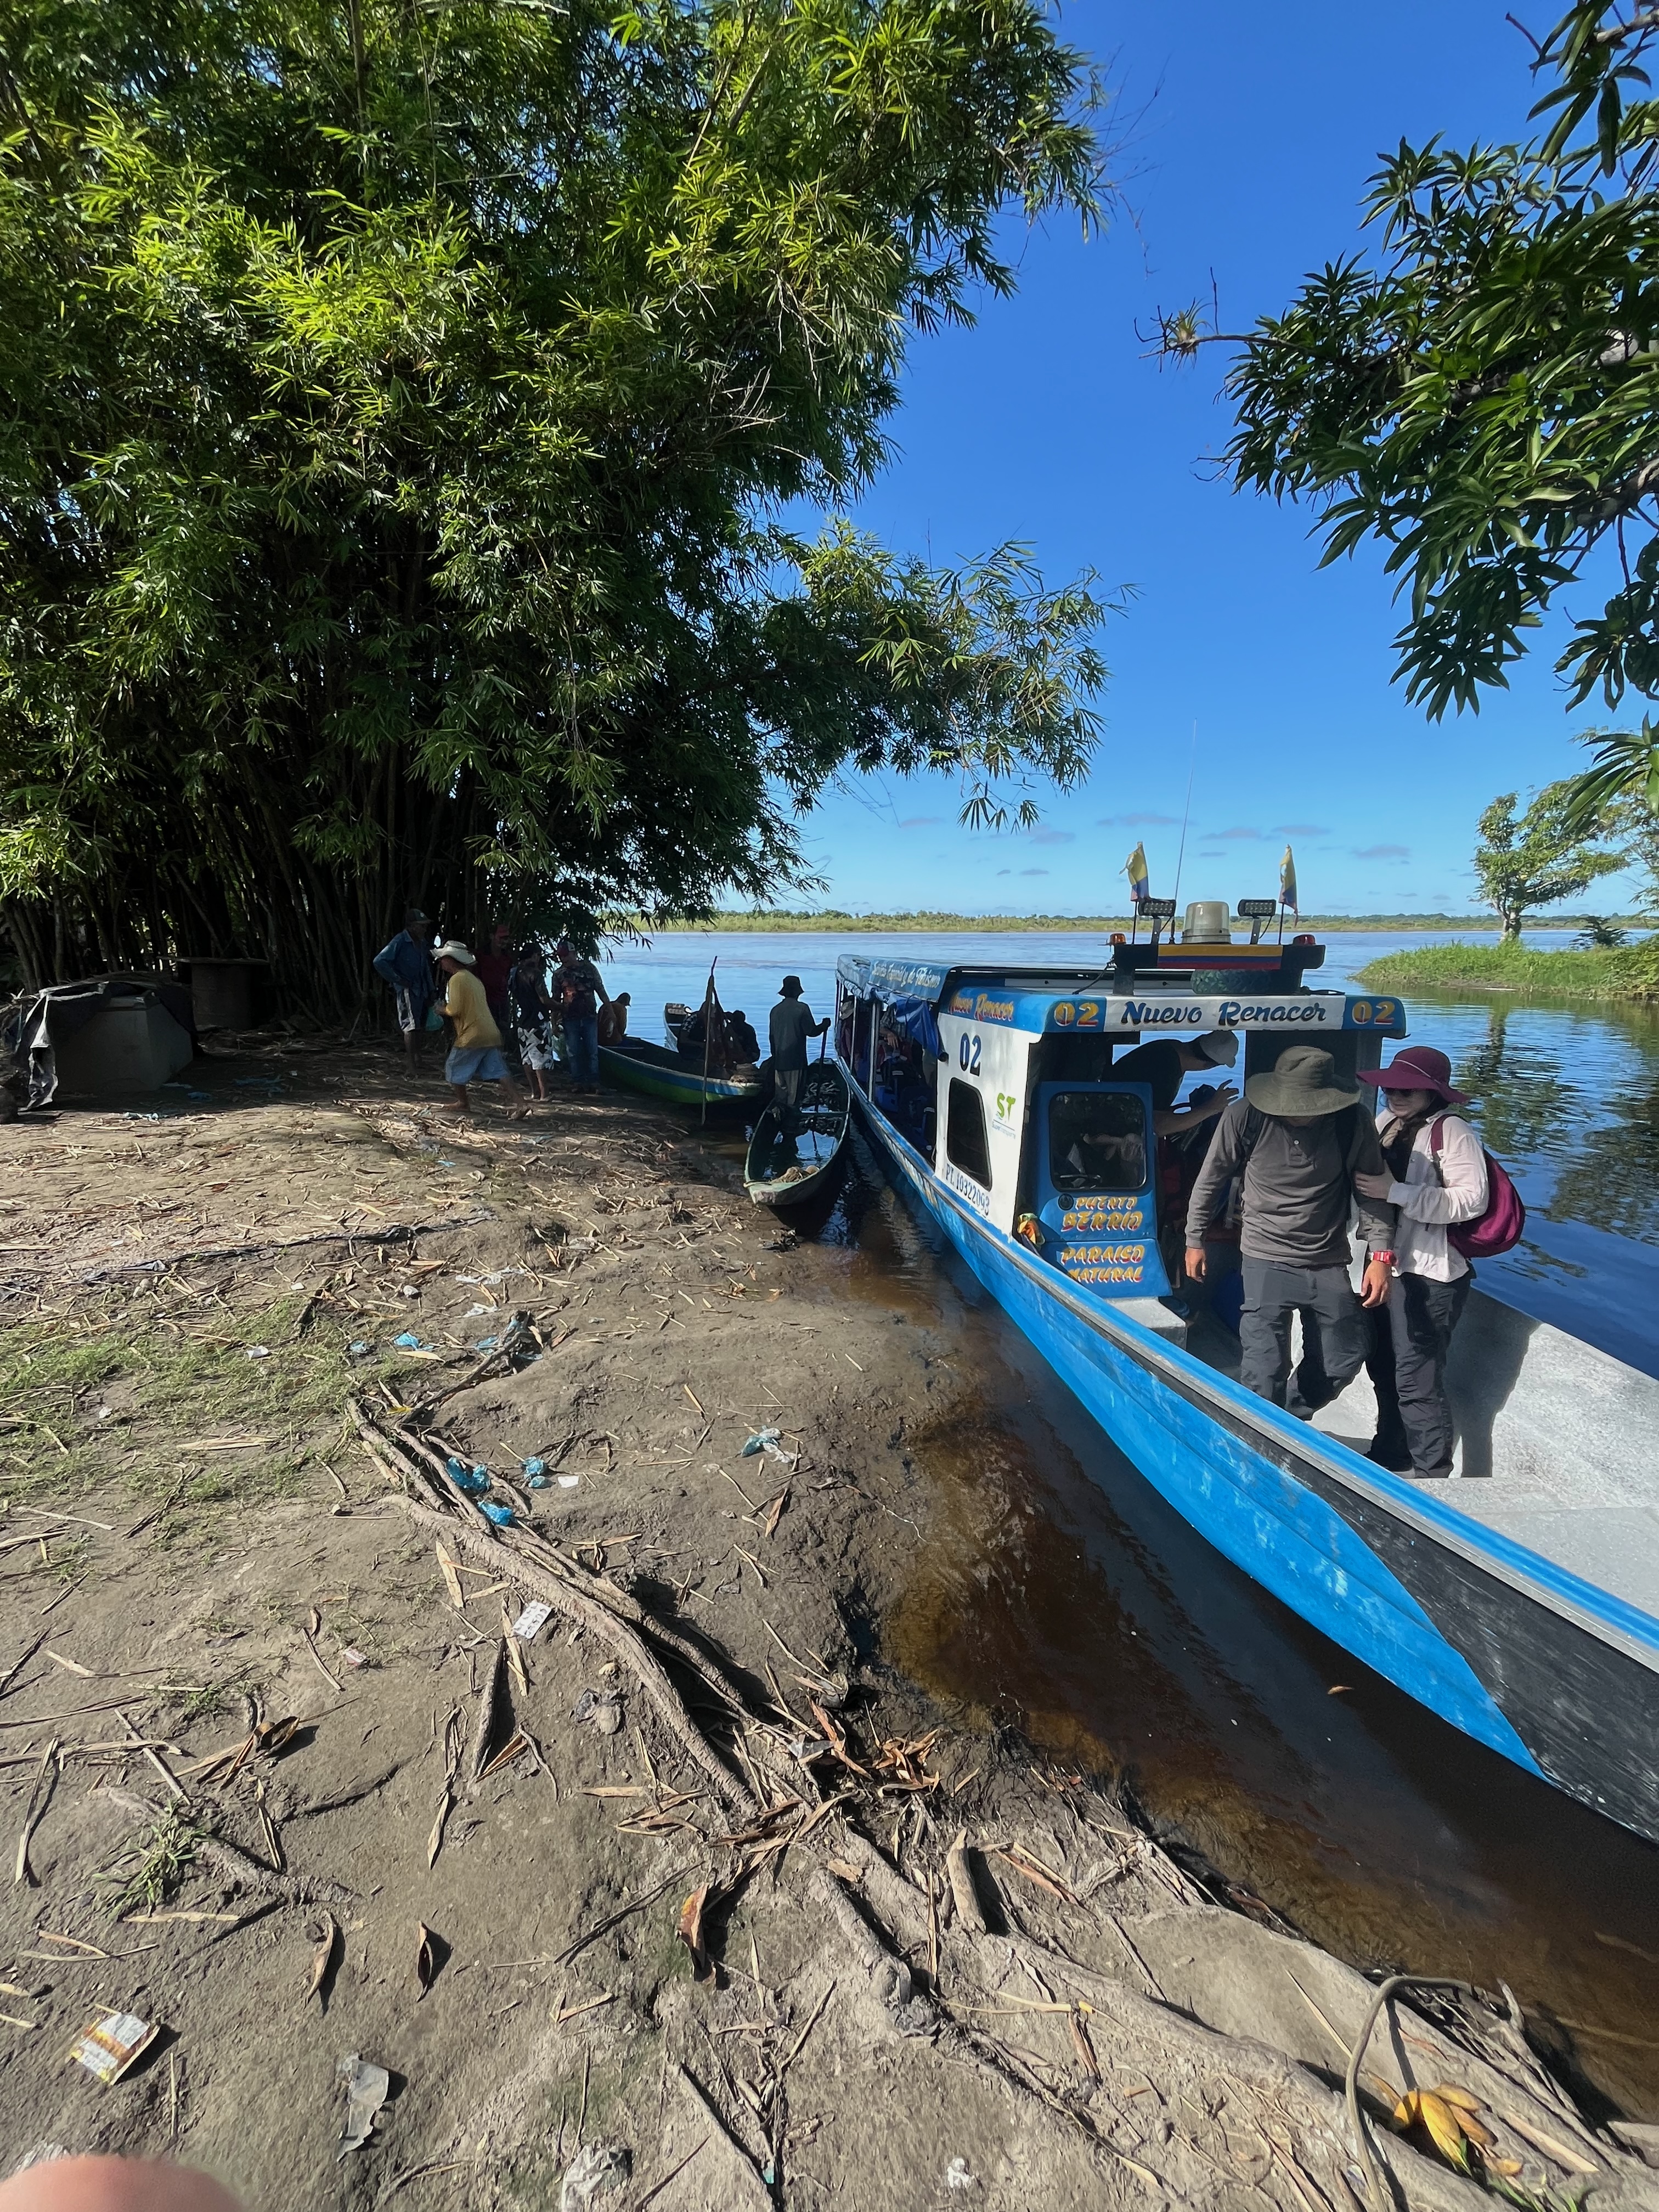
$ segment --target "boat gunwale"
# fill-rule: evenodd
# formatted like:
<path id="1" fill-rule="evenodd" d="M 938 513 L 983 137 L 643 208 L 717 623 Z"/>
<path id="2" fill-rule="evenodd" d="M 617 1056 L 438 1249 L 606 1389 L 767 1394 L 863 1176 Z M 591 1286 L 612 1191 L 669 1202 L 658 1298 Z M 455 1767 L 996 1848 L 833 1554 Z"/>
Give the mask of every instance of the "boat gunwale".
<path id="1" fill-rule="evenodd" d="M 1139 1364 L 1295 1480 L 1297 1460 L 1317 1468 L 1349 1491 L 1655 1674 L 1659 1674 L 1659 1620 L 1439 1499 L 1422 1493 L 1322 1431 L 1313 1430 L 1181 1348 L 1176 1352 L 1141 1324 L 1111 1310 L 1111 1301 L 1091 1300 L 985 1219 L 950 1188 L 847 1073 L 853 1099 L 880 1127 L 881 1137 L 911 1176 L 935 1192 L 1036 1288 L 1054 1297 L 1094 1332 L 1112 1340 Z"/>

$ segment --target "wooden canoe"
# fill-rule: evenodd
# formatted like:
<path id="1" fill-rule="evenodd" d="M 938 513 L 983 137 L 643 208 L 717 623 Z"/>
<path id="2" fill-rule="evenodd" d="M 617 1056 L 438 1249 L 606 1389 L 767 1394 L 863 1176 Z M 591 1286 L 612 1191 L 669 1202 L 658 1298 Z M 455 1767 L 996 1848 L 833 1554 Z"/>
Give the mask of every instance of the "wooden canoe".
<path id="1" fill-rule="evenodd" d="M 826 1060 L 811 1066 L 803 1085 L 799 1128 L 792 1140 L 782 1133 L 776 1104 L 767 1107 L 754 1127 L 745 1163 L 744 1186 L 753 1201 L 781 1209 L 803 1204 L 822 1192 L 833 1174 L 847 1136 L 851 1102 L 844 1077 L 837 1065 Z"/>
<path id="2" fill-rule="evenodd" d="M 761 1097 L 761 1085 L 754 1075 L 740 1079 L 711 1074 L 705 1079 L 700 1068 L 666 1048 L 628 1037 L 616 1046 L 600 1045 L 598 1054 L 602 1075 L 616 1085 L 693 1110 L 725 1115 L 752 1109 Z"/>

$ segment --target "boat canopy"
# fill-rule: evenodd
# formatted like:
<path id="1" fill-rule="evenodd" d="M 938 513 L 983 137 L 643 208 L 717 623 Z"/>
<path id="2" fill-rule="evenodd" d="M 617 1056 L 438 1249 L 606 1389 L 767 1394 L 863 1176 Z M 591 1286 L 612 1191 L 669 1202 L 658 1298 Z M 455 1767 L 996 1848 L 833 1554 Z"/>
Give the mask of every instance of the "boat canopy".
<path id="1" fill-rule="evenodd" d="M 837 964 L 837 980 L 860 998 L 880 996 L 886 1002 L 902 996 L 915 996 L 935 1006 L 954 970 L 949 963 L 871 957 L 851 953 L 840 955 Z"/>
<path id="2" fill-rule="evenodd" d="M 1054 1032 L 1196 1035 L 1218 1028 L 1265 1030 L 1304 1040 L 1331 1032 L 1369 1032 L 1395 1037 L 1407 1034 L 1406 1008 L 1399 999 L 1384 994 L 1347 995 L 1338 990 L 1275 991 L 1244 985 L 1236 992 L 1193 994 L 1164 982 L 1136 991 L 1111 988 L 1114 978 L 1048 970 L 994 969 L 842 954 L 836 966 L 840 986 L 860 999 L 877 998 L 908 1029 L 908 1007 L 1034 1034 Z M 939 1048 L 917 1028 L 911 1031 L 934 1053 Z"/>

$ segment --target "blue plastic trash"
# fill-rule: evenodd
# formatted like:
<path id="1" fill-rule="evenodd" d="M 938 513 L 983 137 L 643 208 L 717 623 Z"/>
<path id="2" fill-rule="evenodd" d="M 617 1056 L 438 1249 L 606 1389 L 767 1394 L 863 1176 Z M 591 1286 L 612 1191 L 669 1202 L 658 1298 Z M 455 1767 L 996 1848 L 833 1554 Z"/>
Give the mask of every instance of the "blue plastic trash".
<path id="1" fill-rule="evenodd" d="M 521 1462 L 526 1477 L 532 1480 L 545 1474 L 545 1462 L 540 1456 L 533 1456 Z"/>
<path id="2" fill-rule="evenodd" d="M 473 1498 L 482 1497 L 490 1487 L 490 1479 L 487 1469 L 477 1466 L 469 1471 L 452 1458 L 447 1466 L 449 1476 L 455 1487 L 464 1495 Z"/>
<path id="3" fill-rule="evenodd" d="M 746 1457 L 757 1455 L 771 1446 L 776 1445 L 781 1440 L 781 1432 L 775 1426 L 763 1430 L 750 1436 L 741 1449 L 740 1456 Z"/>
<path id="4" fill-rule="evenodd" d="M 495 1349 L 499 1340 L 494 1335 L 477 1340 L 475 1348 L 479 1352 L 488 1352 Z"/>
<path id="5" fill-rule="evenodd" d="M 394 1343 L 397 1347 L 406 1349 L 422 1349 L 419 1335 L 411 1332 L 405 1332 L 394 1338 Z"/>
<path id="6" fill-rule="evenodd" d="M 489 1521 L 496 1526 L 505 1527 L 513 1525 L 515 1518 L 513 1510 L 506 1505 L 485 1503 L 480 1509 Z"/>
<path id="7" fill-rule="evenodd" d="M 537 1474 L 528 1477 L 528 1486 L 533 1490 L 544 1489 L 549 1486 L 549 1478 L 544 1474 Z"/>

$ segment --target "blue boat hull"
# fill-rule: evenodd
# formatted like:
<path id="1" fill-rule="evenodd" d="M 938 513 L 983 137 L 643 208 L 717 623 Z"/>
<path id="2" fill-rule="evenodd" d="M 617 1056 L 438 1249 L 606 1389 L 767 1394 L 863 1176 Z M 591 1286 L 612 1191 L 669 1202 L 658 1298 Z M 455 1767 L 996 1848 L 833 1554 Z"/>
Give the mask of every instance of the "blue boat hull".
<path id="1" fill-rule="evenodd" d="M 962 1205 L 855 1085 L 851 1086 L 861 1119 L 899 1188 L 932 1220 L 987 1289 L 1154 1487 L 1222 1553 L 1341 1647 L 1472 1737 L 1641 1833 L 1659 1841 L 1659 1623 L 1365 1462 L 1073 1285 Z"/>

